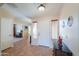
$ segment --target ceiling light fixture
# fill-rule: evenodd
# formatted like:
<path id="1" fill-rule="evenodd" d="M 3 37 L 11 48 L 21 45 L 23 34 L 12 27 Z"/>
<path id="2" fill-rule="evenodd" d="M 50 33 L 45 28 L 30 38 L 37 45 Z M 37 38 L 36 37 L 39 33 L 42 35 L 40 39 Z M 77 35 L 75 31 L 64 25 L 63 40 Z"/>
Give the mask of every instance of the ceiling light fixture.
<path id="1" fill-rule="evenodd" d="M 39 12 L 40 11 L 44 11 L 45 9 L 45 8 L 44 4 L 40 4 L 38 7 Z"/>

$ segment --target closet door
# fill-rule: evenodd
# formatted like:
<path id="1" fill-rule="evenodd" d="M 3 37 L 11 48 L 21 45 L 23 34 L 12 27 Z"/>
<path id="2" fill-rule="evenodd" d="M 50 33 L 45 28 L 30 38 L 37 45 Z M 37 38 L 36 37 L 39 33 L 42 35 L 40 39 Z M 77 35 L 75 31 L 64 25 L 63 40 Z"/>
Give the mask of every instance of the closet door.
<path id="1" fill-rule="evenodd" d="M 13 40 L 12 42 L 13 38 L 13 26 L 12 19 L 6 18 L 2 18 L 1 21 L 1 50 L 4 50 L 5 49 L 13 46 Z"/>

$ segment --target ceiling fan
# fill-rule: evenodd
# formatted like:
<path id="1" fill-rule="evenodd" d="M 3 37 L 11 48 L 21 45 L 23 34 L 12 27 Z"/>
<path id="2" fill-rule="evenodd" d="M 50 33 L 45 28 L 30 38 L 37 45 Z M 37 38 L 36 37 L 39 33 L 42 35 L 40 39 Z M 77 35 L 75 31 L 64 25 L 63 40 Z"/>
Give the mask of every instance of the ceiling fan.
<path id="1" fill-rule="evenodd" d="M 46 6 L 47 5 L 43 3 L 41 4 L 36 8 L 40 11 L 45 11 Z"/>

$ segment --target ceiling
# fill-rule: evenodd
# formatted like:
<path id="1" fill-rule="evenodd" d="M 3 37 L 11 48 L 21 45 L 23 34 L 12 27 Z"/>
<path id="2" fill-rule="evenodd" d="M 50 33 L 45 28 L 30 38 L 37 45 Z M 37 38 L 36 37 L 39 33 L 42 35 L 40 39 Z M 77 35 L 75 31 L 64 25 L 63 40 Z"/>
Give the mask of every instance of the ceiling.
<path id="1" fill-rule="evenodd" d="M 37 7 L 41 4 L 37 3 L 16 3 L 14 4 L 8 4 L 11 5 L 13 8 L 14 6 L 17 10 L 18 11 L 25 16 L 29 18 L 34 18 L 32 19 L 36 18 L 41 17 L 54 16 L 52 17 L 56 16 L 59 16 L 61 10 L 63 5 L 62 3 L 44 3 L 44 4 L 46 7 L 45 11 L 43 12 L 38 11 Z"/>

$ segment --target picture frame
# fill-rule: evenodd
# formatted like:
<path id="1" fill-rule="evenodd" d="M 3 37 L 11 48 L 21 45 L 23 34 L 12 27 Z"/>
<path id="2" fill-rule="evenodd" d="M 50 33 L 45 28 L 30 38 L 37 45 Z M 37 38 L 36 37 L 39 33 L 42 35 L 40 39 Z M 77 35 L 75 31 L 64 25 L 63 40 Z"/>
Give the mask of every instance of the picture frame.
<path id="1" fill-rule="evenodd" d="M 69 16 L 67 22 L 67 24 L 70 28 L 72 26 L 73 22 L 73 17 L 71 16 Z"/>
<path id="2" fill-rule="evenodd" d="M 65 21 L 63 21 L 62 26 L 64 29 L 65 25 Z"/>

